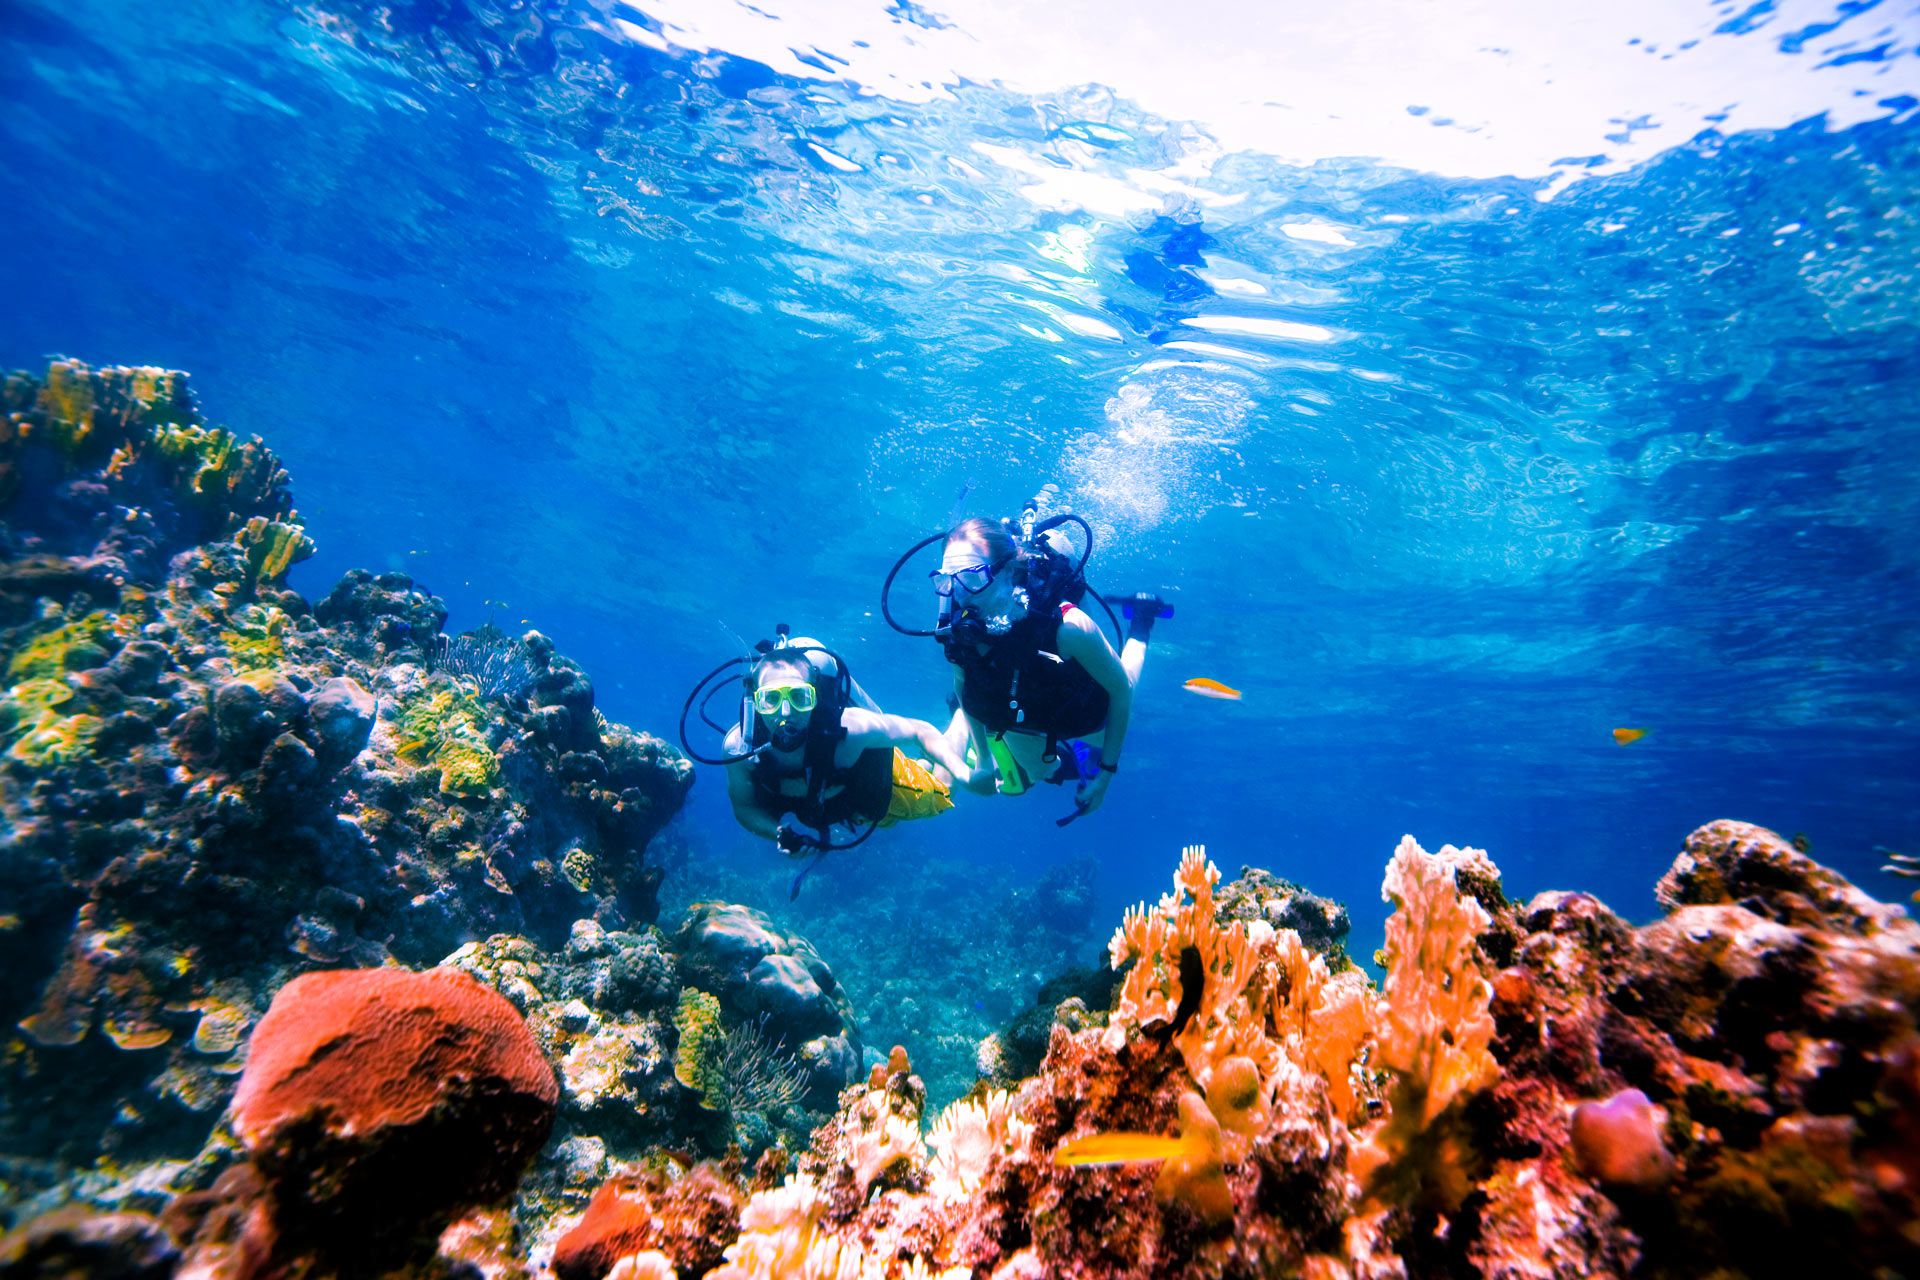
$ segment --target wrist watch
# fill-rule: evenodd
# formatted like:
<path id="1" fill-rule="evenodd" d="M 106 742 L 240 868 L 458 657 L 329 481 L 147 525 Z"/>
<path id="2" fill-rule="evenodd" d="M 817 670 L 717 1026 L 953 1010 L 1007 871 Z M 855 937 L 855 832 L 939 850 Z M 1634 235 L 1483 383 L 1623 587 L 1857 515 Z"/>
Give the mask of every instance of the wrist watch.
<path id="1" fill-rule="evenodd" d="M 1111 774 L 1117 773 L 1118 769 L 1117 763 L 1110 763 L 1103 760 L 1098 767 L 1101 771 Z"/>

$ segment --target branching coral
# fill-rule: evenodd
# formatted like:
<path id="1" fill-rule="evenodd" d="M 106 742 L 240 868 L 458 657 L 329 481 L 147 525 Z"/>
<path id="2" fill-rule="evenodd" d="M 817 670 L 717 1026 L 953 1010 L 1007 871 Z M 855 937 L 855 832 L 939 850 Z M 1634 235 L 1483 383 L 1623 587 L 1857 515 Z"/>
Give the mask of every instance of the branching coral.
<path id="1" fill-rule="evenodd" d="M 1495 1027 L 1491 1014 L 1492 984 L 1475 939 L 1491 923 L 1487 912 L 1456 885 L 1454 866 L 1476 852 L 1447 848 L 1429 856 L 1410 836 L 1404 837 L 1386 871 L 1382 895 L 1397 908 L 1386 927 L 1384 996 L 1377 1062 L 1390 1076 L 1387 1088 L 1388 1117 L 1355 1153 L 1354 1168 L 1370 1198 L 1378 1202 L 1420 1203 L 1448 1209 L 1458 1204 L 1466 1190 L 1469 1153 L 1457 1122 L 1457 1105 L 1498 1078 L 1498 1066 L 1490 1050 Z"/>
<path id="2" fill-rule="evenodd" d="M 1265 1021 L 1248 999 L 1248 986 L 1259 970 L 1259 946 L 1274 937 L 1270 925 L 1236 922 L 1223 928 L 1216 922 L 1213 890 L 1220 876 L 1199 845 L 1184 849 L 1172 890 L 1152 910 L 1143 905 L 1129 909 L 1110 943 L 1109 954 L 1115 969 L 1134 961 L 1122 985 L 1109 1038 L 1110 1048 L 1123 1044 L 1127 1027 L 1176 1029 L 1173 1040 L 1196 1084 L 1205 1090 L 1217 1065 L 1232 1056 L 1253 1061 L 1263 1081 L 1272 1081 L 1279 1068 L 1280 1046 L 1266 1034 Z"/>
<path id="3" fill-rule="evenodd" d="M 1324 959 L 1311 953 L 1292 930 L 1282 931 L 1276 938 L 1280 979 L 1273 987 L 1271 1021 L 1289 1056 L 1302 1067 L 1324 1077 L 1335 1116 L 1343 1123 L 1354 1123 L 1361 1099 L 1355 1083 L 1355 1068 L 1373 1031 L 1371 1016 L 1375 998 L 1369 982 L 1355 969 L 1332 976 Z"/>

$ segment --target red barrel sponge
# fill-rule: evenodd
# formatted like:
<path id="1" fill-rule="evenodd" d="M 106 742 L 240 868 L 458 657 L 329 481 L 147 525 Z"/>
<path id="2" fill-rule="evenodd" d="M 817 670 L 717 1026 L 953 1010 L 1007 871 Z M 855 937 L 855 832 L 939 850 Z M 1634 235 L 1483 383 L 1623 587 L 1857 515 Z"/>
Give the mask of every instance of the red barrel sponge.
<path id="1" fill-rule="evenodd" d="M 551 1130 L 558 1097 L 556 1078 L 520 1014 L 504 998 L 460 971 L 379 969 L 319 972 L 298 977 L 281 989 L 253 1034 L 248 1060 L 233 1103 L 232 1124 L 267 1180 L 280 1236 L 330 1254 L 346 1247 L 372 1258 L 406 1252 L 431 1238 L 459 1212 L 507 1197 Z"/>

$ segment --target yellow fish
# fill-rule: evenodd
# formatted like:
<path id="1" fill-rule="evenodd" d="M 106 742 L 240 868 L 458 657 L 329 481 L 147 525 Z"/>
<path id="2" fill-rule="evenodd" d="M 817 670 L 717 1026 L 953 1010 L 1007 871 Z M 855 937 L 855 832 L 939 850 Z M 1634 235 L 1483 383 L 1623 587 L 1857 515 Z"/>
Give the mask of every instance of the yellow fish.
<path id="1" fill-rule="evenodd" d="M 1210 678 L 1197 677 L 1184 681 L 1183 688 L 1200 696 L 1213 699 L 1239 701 L 1242 697 L 1242 692 Z"/>
<path id="2" fill-rule="evenodd" d="M 1114 1164 L 1196 1157 L 1206 1150 L 1206 1143 L 1198 1136 L 1165 1137 L 1157 1135 L 1123 1132 L 1111 1132 L 1082 1137 L 1062 1144 L 1054 1153 L 1052 1163 L 1059 1167 Z"/>
<path id="3" fill-rule="evenodd" d="M 1643 738 L 1648 730 L 1637 728 L 1615 728 L 1611 731 L 1614 739 L 1619 745 L 1626 745 Z"/>

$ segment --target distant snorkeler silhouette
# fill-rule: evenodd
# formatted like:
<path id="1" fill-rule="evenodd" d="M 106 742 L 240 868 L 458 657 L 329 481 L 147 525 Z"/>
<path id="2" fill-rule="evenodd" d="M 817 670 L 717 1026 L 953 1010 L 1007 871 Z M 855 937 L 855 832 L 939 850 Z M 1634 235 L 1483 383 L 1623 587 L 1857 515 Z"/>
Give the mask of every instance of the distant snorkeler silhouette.
<path id="1" fill-rule="evenodd" d="M 682 709 L 681 740 L 691 758 L 727 768 L 727 795 L 737 821 L 751 833 L 772 838 L 782 854 L 809 859 L 790 885 L 790 898 L 796 896 L 805 877 L 827 852 L 855 847 L 881 827 L 950 810 L 950 779 L 969 768 L 938 729 L 926 721 L 882 713 L 854 680 L 843 657 L 808 637 L 791 638 L 782 623 L 773 641 L 761 641 L 750 655 L 723 663 L 697 685 Z M 737 721 L 726 727 L 709 719 L 707 703 L 731 685 L 736 667 L 742 669 Z M 723 736 L 720 756 L 700 754 L 688 740 L 688 719 L 698 701 L 702 721 Z M 912 745 L 934 765 L 930 768 L 904 754 L 899 745 Z M 848 829 L 848 837 L 836 841 L 835 829 Z"/>
<path id="2" fill-rule="evenodd" d="M 1040 498 L 1028 501 L 1018 521 L 969 519 L 915 544 L 897 560 L 882 590 L 883 616 L 902 634 L 936 637 L 954 668 L 955 710 L 948 741 L 967 750 L 967 767 L 954 776 L 971 790 L 987 794 L 1023 794 L 1037 780 L 1076 784 L 1074 811 L 1057 821 L 1063 826 L 1099 808 L 1118 769 L 1137 683 L 1155 620 L 1173 615 L 1172 606 L 1144 591 L 1114 598 L 1129 626 L 1119 652 L 1080 604 L 1089 596 L 1105 610 L 1117 635 L 1120 626 L 1108 602 L 1087 585 L 1084 570 L 1092 550 L 1092 530 L 1084 519 L 1069 512 L 1039 520 Z M 893 617 L 888 599 L 893 581 L 913 555 L 937 542 L 942 544 L 942 562 L 930 574 L 939 603 L 938 623 L 930 630 L 908 628 Z M 1078 558 L 1062 527 L 1077 523 L 1086 540 Z"/>

